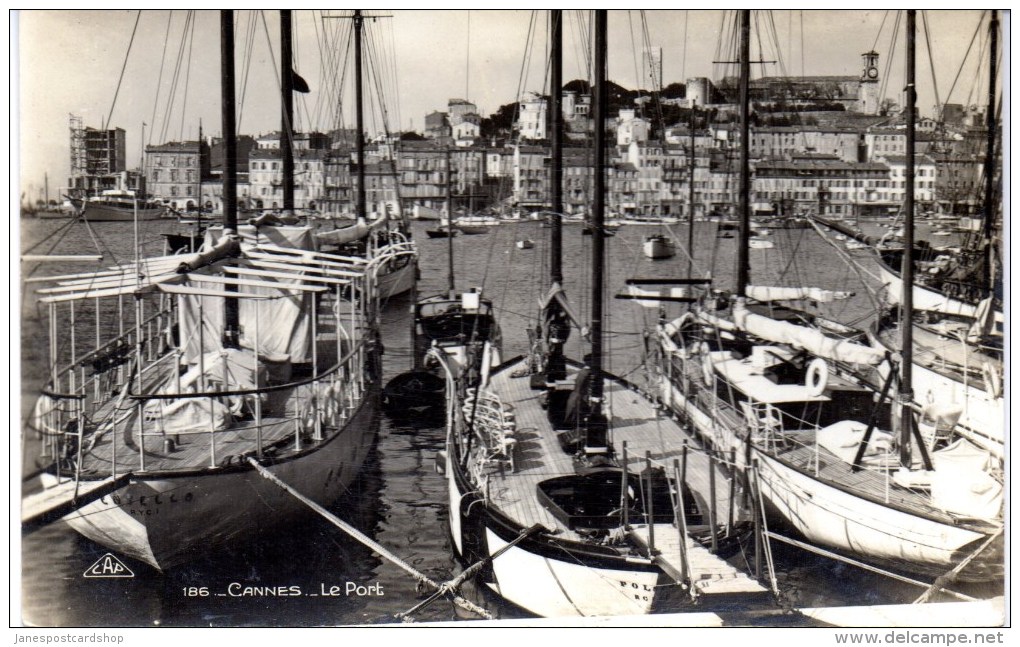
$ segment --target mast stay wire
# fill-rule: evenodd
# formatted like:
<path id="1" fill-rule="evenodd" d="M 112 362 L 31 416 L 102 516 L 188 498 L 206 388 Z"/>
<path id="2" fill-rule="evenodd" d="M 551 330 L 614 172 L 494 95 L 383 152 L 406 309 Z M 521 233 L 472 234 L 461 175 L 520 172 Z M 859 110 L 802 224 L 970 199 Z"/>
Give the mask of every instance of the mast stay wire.
<path id="1" fill-rule="evenodd" d="M 983 22 L 983 16 L 977 26 L 965 53 L 963 59 L 954 79 L 947 94 L 946 101 L 947 103 L 952 96 L 963 70 L 965 63 L 969 56 L 975 42 L 981 30 Z M 938 122 L 944 120 L 944 106 L 940 105 L 938 108 Z"/>
<path id="2" fill-rule="evenodd" d="M 153 106 L 152 114 L 150 121 L 153 127 L 150 131 L 149 136 L 149 142 L 143 142 L 143 145 L 147 143 L 151 143 L 153 134 L 155 127 L 156 114 L 159 102 L 159 97 L 162 85 L 162 79 L 166 61 L 166 53 L 169 40 L 170 29 L 174 12 L 172 10 L 168 12 L 168 16 L 162 52 L 160 60 L 160 69 L 157 80 L 156 91 Z"/>
<path id="3" fill-rule="evenodd" d="M 193 11 L 188 11 L 185 15 L 185 22 L 181 32 L 181 37 L 175 61 L 174 72 L 171 82 L 171 86 L 168 95 L 161 122 L 160 140 L 166 141 L 174 103 L 175 103 L 186 39 L 186 35 L 193 21 Z M 153 124 L 153 130 L 155 130 L 155 124 Z"/>
<path id="4" fill-rule="evenodd" d="M 107 128 L 112 121 L 112 117 L 126 69 L 133 43 L 137 30 L 141 15 L 141 9 L 136 13 L 136 18 L 132 32 L 125 55 L 124 60 L 111 105 L 106 124 Z"/>
<path id="5" fill-rule="evenodd" d="M 184 142 L 184 132 L 185 120 L 187 113 L 187 101 L 190 82 L 190 73 L 194 40 L 194 27 L 195 21 L 193 21 L 191 30 L 188 35 L 188 47 L 187 60 L 184 72 L 185 76 L 184 81 L 184 90 L 181 108 L 181 122 L 179 132 L 178 140 Z"/>
<path id="6" fill-rule="evenodd" d="M 883 103 L 886 98 L 891 71 L 897 45 L 899 40 L 896 36 L 899 30 L 901 19 L 901 12 L 897 11 L 895 17 L 891 36 L 890 37 L 891 42 L 889 51 L 890 53 L 885 65 L 883 76 L 879 91 L 879 106 Z"/>
<path id="7" fill-rule="evenodd" d="M 237 128 L 238 132 L 244 131 L 242 126 L 245 101 L 254 49 L 254 36 L 256 31 L 257 19 L 255 12 L 249 10 L 248 15 L 248 25 L 247 29 L 244 33 L 244 44 L 242 56 L 242 65 L 243 69 L 239 100 L 238 103 Z M 235 42 L 238 42 L 237 33 L 241 28 L 241 21 L 235 21 Z"/>

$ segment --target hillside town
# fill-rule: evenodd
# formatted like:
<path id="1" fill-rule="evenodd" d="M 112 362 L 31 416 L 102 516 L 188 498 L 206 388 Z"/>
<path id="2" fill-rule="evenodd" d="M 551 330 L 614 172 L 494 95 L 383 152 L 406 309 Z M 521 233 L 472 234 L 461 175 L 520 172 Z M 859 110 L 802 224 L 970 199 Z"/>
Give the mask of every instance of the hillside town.
<path id="1" fill-rule="evenodd" d="M 753 120 L 750 130 L 753 210 L 760 215 L 791 216 L 810 212 L 838 217 L 880 217 L 895 214 L 903 201 L 906 146 L 905 124 L 894 101 L 879 99 L 878 53 L 864 52 L 860 76 L 761 77 L 750 86 Z M 535 92 L 486 119 L 471 101 L 451 97 L 445 111 L 434 111 L 424 117 L 424 132 L 385 133 L 370 137 L 365 149 L 365 189 L 372 212 L 401 210 L 413 217 L 420 210 L 444 210 L 449 182 L 454 208 L 517 217 L 548 209 L 549 98 Z M 728 217 L 736 200 L 735 159 L 739 144 L 733 79 L 693 78 L 652 93 L 631 91 L 615 86 L 615 110 L 606 127 L 615 135 L 610 155 L 609 209 L 617 217 L 688 217 L 692 203 L 695 218 Z M 161 200 L 176 212 L 202 211 L 217 213 L 221 208 L 222 138 L 208 137 L 146 146 L 143 169 L 127 170 L 124 129 L 98 130 L 83 126 L 79 117 L 71 116 L 71 194 L 90 196 L 109 189 L 133 190 Z M 986 121 L 983 107 L 945 104 L 937 107 L 938 118 L 921 119 L 915 141 L 916 169 L 915 199 L 922 211 L 970 216 L 979 208 Z M 295 208 L 326 217 L 346 217 L 353 214 L 357 179 L 354 129 L 297 134 L 295 138 Z M 590 94 L 584 81 L 573 81 L 562 88 L 562 113 L 568 143 L 564 152 L 565 212 L 582 215 L 588 206 L 592 170 Z M 240 207 L 251 210 L 275 210 L 282 205 L 282 170 L 279 132 L 238 138 Z"/>

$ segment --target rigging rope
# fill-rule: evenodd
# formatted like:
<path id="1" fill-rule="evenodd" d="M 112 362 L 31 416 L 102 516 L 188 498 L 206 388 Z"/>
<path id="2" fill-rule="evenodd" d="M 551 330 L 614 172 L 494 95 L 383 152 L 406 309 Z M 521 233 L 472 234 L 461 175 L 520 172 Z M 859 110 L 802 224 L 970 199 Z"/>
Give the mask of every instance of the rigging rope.
<path id="1" fill-rule="evenodd" d="M 120 74 L 106 123 L 104 127 L 108 127 L 112 122 L 112 116 L 122 82 L 133 43 L 137 30 L 141 15 L 140 9 L 137 13 L 136 18 L 129 42 Z"/>
<path id="2" fill-rule="evenodd" d="M 428 577 L 380 544 L 367 536 L 356 528 L 340 519 L 280 479 L 261 464 L 253 457 L 249 457 L 248 462 L 265 478 L 283 489 L 354 539 L 374 552 L 409 574 L 420 583 L 424 583 L 438 590 L 442 590 L 443 586 Z M 453 600 L 458 606 L 477 614 L 487 619 L 492 619 L 491 613 L 451 591 L 446 591 L 453 595 Z"/>
<path id="3" fill-rule="evenodd" d="M 168 17 L 162 52 L 160 59 L 161 62 L 159 74 L 157 80 L 156 90 L 151 118 L 149 118 L 154 128 L 150 131 L 149 138 L 150 143 L 152 140 L 152 135 L 155 130 L 157 106 L 158 107 L 160 91 L 162 86 L 162 80 L 166 59 L 166 52 L 169 41 L 169 36 L 171 23 L 174 12 L 172 10 L 168 13 Z"/>
<path id="4" fill-rule="evenodd" d="M 181 123 L 178 140 L 184 142 L 184 131 L 185 119 L 187 112 L 187 100 L 190 83 L 190 73 L 194 39 L 194 23 L 192 29 L 188 36 L 188 48 L 187 63 L 185 68 L 184 91 L 181 108 Z"/>

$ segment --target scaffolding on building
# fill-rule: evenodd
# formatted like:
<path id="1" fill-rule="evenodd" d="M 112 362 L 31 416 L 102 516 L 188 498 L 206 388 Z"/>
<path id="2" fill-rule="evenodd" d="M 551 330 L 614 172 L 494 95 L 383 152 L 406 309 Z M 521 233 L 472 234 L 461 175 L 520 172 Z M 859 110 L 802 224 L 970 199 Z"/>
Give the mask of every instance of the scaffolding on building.
<path id="1" fill-rule="evenodd" d="M 88 174 L 88 169 L 84 127 L 81 116 L 70 114 L 70 166 L 71 176 L 75 178 L 84 176 Z"/>

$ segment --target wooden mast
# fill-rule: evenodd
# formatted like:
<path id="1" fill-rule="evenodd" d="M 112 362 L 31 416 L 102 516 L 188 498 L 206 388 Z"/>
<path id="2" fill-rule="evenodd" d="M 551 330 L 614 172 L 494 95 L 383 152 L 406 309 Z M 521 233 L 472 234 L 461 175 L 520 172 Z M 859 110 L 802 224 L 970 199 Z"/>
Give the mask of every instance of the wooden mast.
<path id="1" fill-rule="evenodd" d="M 451 299 L 455 298 L 454 255 L 454 248 L 453 239 L 455 234 L 453 223 L 452 189 L 453 175 L 451 151 L 447 145 L 445 158 L 446 164 L 446 200 L 447 222 L 447 252 L 448 270 L 447 274 L 448 284 L 448 295 Z"/>
<path id="2" fill-rule="evenodd" d="M 987 129 L 987 148 L 984 164 L 985 188 L 983 204 L 983 235 L 985 271 L 983 277 L 982 293 L 985 298 L 991 296 L 994 289 L 994 247 L 992 240 L 994 222 L 995 200 L 995 148 L 997 123 L 995 118 L 998 35 L 998 12 L 992 9 L 989 30 L 990 45 L 988 102 L 986 119 Z"/>
<path id="3" fill-rule="evenodd" d="M 562 261 L 562 215 L 563 211 L 562 196 L 562 10 L 551 10 L 551 68 L 550 72 L 551 100 L 550 126 L 551 130 L 551 210 L 550 267 L 552 284 L 563 283 Z"/>
<path id="4" fill-rule="evenodd" d="M 283 191 L 282 207 L 285 214 L 293 213 L 294 206 L 293 105 L 292 27 L 291 10 L 280 10 L 281 39 L 281 80 L 282 104 L 281 140 Z"/>
<path id="5" fill-rule="evenodd" d="M 608 96 L 606 80 L 607 50 L 607 10 L 597 10 L 595 14 L 595 130 L 594 207 L 592 215 L 592 281 L 590 335 L 591 340 L 589 410 L 585 427 L 585 451 L 589 454 L 606 453 L 608 449 L 608 431 L 602 405 L 604 395 L 603 372 L 603 346 L 602 333 L 604 274 L 604 233 L 606 174 L 606 157 L 605 126 L 608 110 Z"/>
<path id="6" fill-rule="evenodd" d="M 366 197 L 364 151 L 363 101 L 362 74 L 362 41 L 363 19 L 361 10 L 354 10 L 355 52 L 355 83 L 356 105 L 356 157 L 357 169 L 356 218 L 361 219 L 366 217 Z"/>
<path id="7" fill-rule="evenodd" d="M 906 66 L 906 142 L 904 251 L 901 265 L 902 291 L 900 321 L 902 339 L 900 353 L 901 357 L 899 397 L 901 424 L 899 450 L 901 466 L 908 469 L 911 465 L 911 442 L 913 423 L 912 405 L 913 401 L 912 376 L 913 319 L 914 193 L 916 96 L 915 79 L 915 36 L 916 10 L 908 10 L 906 23 L 907 37 Z"/>
<path id="8" fill-rule="evenodd" d="M 687 279 L 692 278 L 693 272 L 693 234 L 695 218 L 695 174 L 696 168 L 695 149 L 696 139 L 695 130 L 696 122 L 695 118 L 696 112 L 696 105 L 693 98 L 691 102 L 690 127 L 689 172 L 689 207 L 688 220 L 687 247 Z"/>
<path id="9" fill-rule="evenodd" d="M 233 12 L 229 10 L 221 10 L 221 77 L 222 129 L 225 146 L 225 153 L 223 177 L 223 199 L 224 237 L 237 236 L 237 194 L 236 190 L 237 170 L 237 152 L 235 106 Z M 227 297 L 224 301 L 224 320 L 223 345 L 229 348 L 239 348 L 239 299 Z M 237 291 L 237 285 L 227 284 L 225 291 Z"/>
<path id="10" fill-rule="evenodd" d="M 749 122 L 750 28 L 750 10 L 740 10 L 739 17 L 740 41 L 739 70 L 740 131 L 739 188 L 739 237 L 737 257 L 736 297 L 744 297 L 749 281 L 749 264 L 750 212 L 749 199 L 750 189 L 749 166 Z"/>

